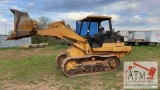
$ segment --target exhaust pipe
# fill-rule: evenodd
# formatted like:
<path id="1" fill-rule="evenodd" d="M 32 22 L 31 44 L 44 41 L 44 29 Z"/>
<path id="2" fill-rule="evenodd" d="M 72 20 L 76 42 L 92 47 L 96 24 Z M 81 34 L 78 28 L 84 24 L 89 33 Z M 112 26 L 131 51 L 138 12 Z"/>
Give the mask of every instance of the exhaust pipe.
<path id="1" fill-rule="evenodd" d="M 36 34 L 37 30 L 36 32 L 36 25 L 34 20 L 33 22 L 32 18 L 31 20 L 27 12 L 22 12 L 14 9 L 10 9 L 11 11 L 14 15 L 14 32 L 12 33 L 11 34 L 6 40 L 15 40 L 20 39 L 25 37 L 29 37 L 35 34 Z"/>

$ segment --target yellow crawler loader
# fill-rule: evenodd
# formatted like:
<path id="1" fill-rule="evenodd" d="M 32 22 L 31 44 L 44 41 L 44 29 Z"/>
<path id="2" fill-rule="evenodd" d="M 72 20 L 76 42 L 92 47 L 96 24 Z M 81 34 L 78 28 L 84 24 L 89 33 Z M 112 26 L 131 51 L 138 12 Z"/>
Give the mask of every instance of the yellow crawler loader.
<path id="1" fill-rule="evenodd" d="M 59 55 L 56 59 L 58 66 L 62 69 L 65 74 L 66 75 L 70 77 L 84 75 L 96 73 L 112 71 L 117 70 L 117 69 L 120 65 L 120 58 L 131 53 L 131 47 L 129 46 L 125 46 L 124 43 L 124 38 L 121 36 L 116 34 L 113 30 L 111 21 L 112 17 L 108 16 L 97 16 L 91 15 L 77 21 L 76 29 L 76 33 L 67 27 L 66 26 L 64 21 L 60 21 L 52 23 L 47 29 L 43 30 L 39 30 L 35 22 L 29 17 L 28 13 L 19 11 L 17 10 L 11 9 L 11 10 L 14 15 L 14 32 L 6 39 L 9 40 L 15 40 L 26 37 L 29 37 L 36 34 L 39 35 L 48 36 L 52 36 L 61 39 L 61 40 L 70 44 L 70 46 L 65 52 L 65 53 Z M 108 22 L 108 25 L 109 31 L 105 31 L 101 24 L 103 21 Z"/>

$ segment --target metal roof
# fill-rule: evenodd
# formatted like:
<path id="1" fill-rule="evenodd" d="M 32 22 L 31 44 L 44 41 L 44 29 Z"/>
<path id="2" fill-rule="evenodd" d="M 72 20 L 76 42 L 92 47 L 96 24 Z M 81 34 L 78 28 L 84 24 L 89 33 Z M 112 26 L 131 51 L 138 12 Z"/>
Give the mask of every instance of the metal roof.
<path id="1" fill-rule="evenodd" d="M 106 20 L 112 19 L 112 17 L 108 16 L 100 16 L 94 15 L 90 15 L 80 20 L 81 21 L 89 21 L 89 19 L 94 22 L 95 21 L 96 22 L 100 22 Z"/>

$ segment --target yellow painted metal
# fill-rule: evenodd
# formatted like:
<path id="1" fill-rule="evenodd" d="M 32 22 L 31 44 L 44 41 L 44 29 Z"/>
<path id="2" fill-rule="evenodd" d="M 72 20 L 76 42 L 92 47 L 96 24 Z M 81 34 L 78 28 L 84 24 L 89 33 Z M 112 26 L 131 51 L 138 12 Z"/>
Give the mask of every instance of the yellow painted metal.
<path id="1" fill-rule="evenodd" d="M 99 19 L 112 19 L 112 17 L 108 16 L 102 16 L 94 15 L 90 15 L 82 19 L 81 20 L 81 21 L 85 20 L 89 18 L 91 18 L 94 19 L 92 18 Z"/>
<path id="2" fill-rule="evenodd" d="M 82 46 L 76 43 L 73 43 L 74 47 L 75 46 L 83 51 L 85 51 L 85 48 Z"/>
<path id="3" fill-rule="evenodd" d="M 94 61 L 95 61 L 95 57 L 92 57 L 91 60 Z"/>
<path id="4" fill-rule="evenodd" d="M 37 33 L 39 35 L 49 36 L 53 36 L 59 38 L 67 38 L 78 41 L 84 42 L 87 40 L 85 39 L 74 32 L 68 28 L 66 27 L 59 27 L 57 28 L 49 28 L 45 30 L 38 30 Z"/>
<path id="5" fill-rule="evenodd" d="M 66 63 L 66 70 L 76 69 L 75 68 L 76 65 L 77 67 L 77 64 L 75 60 L 73 60 Z"/>
<path id="6" fill-rule="evenodd" d="M 109 55 L 111 55 L 115 56 L 119 58 L 122 58 L 125 54 L 127 52 L 110 52 Z"/>
<path id="7" fill-rule="evenodd" d="M 103 43 L 102 47 L 94 48 L 93 47 L 93 52 L 96 51 L 102 51 L 107 52 L 105 51 L 119 52 L 125 52 L 130 53 L 131 51 L 131 47 L 129 46 L 124 46 L 124 43 L 119 43 L 122 44 L 117 46 L 115 43 Z"/>
<path id="8" fill-rule="evenodd" d="M 85 49 L 86 51 L 85 50 L 86 54 L 93 54 L 93 51 L 88 42 L 84 43 L 85 45 Z"/>
<path id="9" fill-rule="evenodd" d="M 86 55 L 82 50 L 72 45 L 72 46 L 69 47 L 66 51 L 67 56 L 70 57 L 75 57 L 82 56 Z"/>
<path id="10" fill-rule="evenodd" d="M 55 22 L 49 25 L 48 29 L 57 28 L 61 27 L 65 27 L 66 26 L 64 21 L 58 21 L 56 22 Z"/>

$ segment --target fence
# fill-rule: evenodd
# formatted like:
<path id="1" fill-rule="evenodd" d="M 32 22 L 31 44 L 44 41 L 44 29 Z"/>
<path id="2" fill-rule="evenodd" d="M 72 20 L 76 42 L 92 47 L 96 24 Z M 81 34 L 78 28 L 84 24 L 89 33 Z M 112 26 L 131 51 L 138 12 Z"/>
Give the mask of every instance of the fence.
<path id="1" fill-rule="evenodd" d="M 31 44 L 31 37 L 21 39 L 17 40 L 10 40 L 6 41 L 6 40 L 9 35 L 0 35 L 0 48 L 12 47 L 19 46 L 21 44 Z"/>

